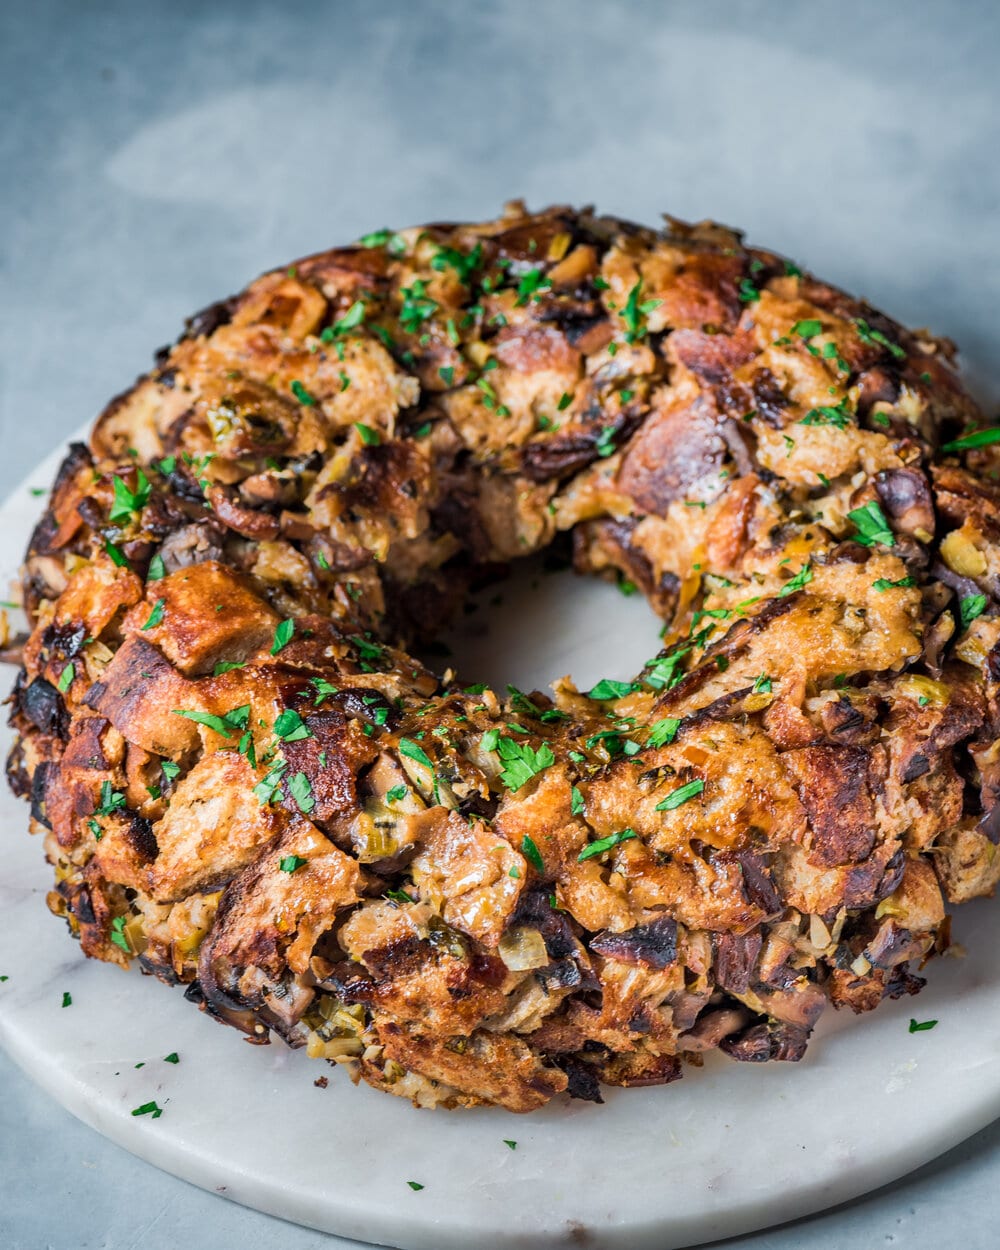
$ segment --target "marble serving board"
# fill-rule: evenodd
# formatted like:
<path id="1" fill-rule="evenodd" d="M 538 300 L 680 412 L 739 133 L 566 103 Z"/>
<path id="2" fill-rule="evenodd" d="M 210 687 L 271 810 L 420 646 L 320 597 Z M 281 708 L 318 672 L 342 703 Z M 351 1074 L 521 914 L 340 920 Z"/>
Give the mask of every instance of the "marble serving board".
<path id="1" fill-rule="evenodd" d="M 27 808 L 3 789 L 0 806 L 0 1042 L 34 1079 L 84 1122 L 153 1164 L 227 1198 L 319 1229 L 407 1250 L 526 1250 L 577 1245 L 599 1250 L 668 1250 L 788 1220 L 872 1190 L 944 1151 L 1000 1114 L 1000 967 L 1000 904 L 983 901 L 957 911 L 953 935 L 968 953 L 933 964 L 924 993 L 860 1018 L 829 1013 L 801 1064 L 739 1065 L 717 1056 L 670 1087 L 607 1092 L 605 1106 L 564 1101 L 524 1118 L 493 1109 L 456 1113 L 416 1111 L 408 1103 L 351 1084 L 343 1074 L 282 1046 L 251 1047 L 153 979 L 85 960 L 43 901 L 51 877 L 39 841 L 26 835 Z M 602 676 L 626 678 L 657 648 L 656 623 L 645 604 L 610 587 L 538 570 L 489 592 L 452 641 L 467 679 L 512 680 L 527 689 L 568 672 L 583 686 Z M 0 509 L 0 576 L 12 579 L 40 505 L 29 486 L 48 486 L 61 452 L 50 457 Z M 910 1018 L 939 1021 L 934 1028 L 910 1033 Z M 155 1100 L 163 1115 L 133 1115 L 134 1109 Z"/>

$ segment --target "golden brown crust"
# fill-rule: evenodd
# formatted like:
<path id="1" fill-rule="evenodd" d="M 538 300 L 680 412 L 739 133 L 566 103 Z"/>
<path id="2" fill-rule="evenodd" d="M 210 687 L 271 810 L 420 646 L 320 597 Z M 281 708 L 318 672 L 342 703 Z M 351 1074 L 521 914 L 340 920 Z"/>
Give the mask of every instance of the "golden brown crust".
<path id="1" fill-rule="evenodd" d="M 739 1060 L 798 1059 L 826 1002 L 862 1010 L 920 986 L 910 968 L 948 943 L 944 904 L 991 892 L 1000 876 L 1000 779 L 995 758 L 1000 670 L 1000 502 L 988 444 L 961 457 L 932 450 L 979 420 L 951 367 L 951 346 L 905 328 L 720 226 L 671 222 L 660 232 L 560 207 L 534 216 L 513 204 L 497 222 L 385 232 L 270 273 L 191 320 L 184 338 L 98 419 L 88 447 L 72 448 L 26 556 L 23 594 L 33 627 L 13 701 L 12 785 L 29 796 L 58 879 L 50 900 L 91 955 L 193 984 L 208 1011 L 264 1041 L 270 1031 L 420 1105 L 495 1103 L 526 1112 L 560 1092 L 599 1100 L 599 1083 L 640 1086 L 677 1079 L 683 1058 L 718 1047 Z M 631 683 L 602 683 L 586 695 L 560 682 L 555 699 L 441 682 L 398 647 L 437 628 L 469 582 L 571 530 L 579 569 L 635 582 L 665 620 L 664 648 Z"/>

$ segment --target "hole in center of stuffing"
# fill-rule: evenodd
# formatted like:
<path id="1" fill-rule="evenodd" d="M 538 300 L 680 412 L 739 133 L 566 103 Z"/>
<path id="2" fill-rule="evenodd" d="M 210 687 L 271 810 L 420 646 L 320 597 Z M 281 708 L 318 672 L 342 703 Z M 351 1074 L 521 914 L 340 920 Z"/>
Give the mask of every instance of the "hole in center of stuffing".
<path id="1" fill-rule="evenodd" d="M 576 574 L 569 568 L 556 567 L 544 555 L 516 561 L 509 576 L 470 595 L 449 628 L 442 632 L 440 645 L 414 651 L 439 673 L 451 665 L 462 683 L 485 682 L 502 692 L 509 682 L 523 690 L 536 689 L 547 692 L 552 682 L 568 674 L 581 690 L 587 690 L 603 677 L 626 681 L 636 675 L 646 661 L 661 649 L 660 622 L 638 590 L 628 594 L 610 582 Z"/>

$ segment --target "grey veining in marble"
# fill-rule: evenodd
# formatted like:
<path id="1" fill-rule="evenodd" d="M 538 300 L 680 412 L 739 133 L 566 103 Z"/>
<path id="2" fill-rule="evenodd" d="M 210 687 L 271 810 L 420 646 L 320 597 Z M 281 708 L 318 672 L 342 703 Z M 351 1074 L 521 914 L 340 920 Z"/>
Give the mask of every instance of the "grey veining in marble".
<path id="1" fill-rule="evenodd" d="M 384 224 L 491 213 L 505 197 L 596 202 L 603 208 L 652 221 L 659 210 L 728 220 L 907 321 L 928 324 L 959 342 L 969 379 L 988 404 L 1000 399 L 1000 191 L 999 8 L 991 2 L 791 5 L 772 0 L 451 2 L 89 3 L 8 0 L 0 9 L 0 489 L 4 494 L 44 453 L 147 365 L 151 348 L 174 337 L 184 315 L 270 264 Z M 346 1244 L 234 1206 L 157 1172 L 72 1120 L 0 1057 L 0 1247 L 16 1250 L 172 1250 L 176 1247 L 304 1250 Z M 994 1246 L 1000 1213 L 1000 1133 L 995 1125 L 937 1163 L 874 1196 L 814 1219 L 732 1243 L 751 1250 L 894 1245 L 914 1250 Z"/>

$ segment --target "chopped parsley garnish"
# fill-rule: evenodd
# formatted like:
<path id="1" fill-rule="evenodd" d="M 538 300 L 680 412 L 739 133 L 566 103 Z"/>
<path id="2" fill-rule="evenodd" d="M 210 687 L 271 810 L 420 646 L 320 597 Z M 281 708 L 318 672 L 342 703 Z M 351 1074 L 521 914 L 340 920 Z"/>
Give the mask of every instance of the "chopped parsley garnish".
<path id="1" fill-rule="evenodd" d="M 57 687 L 60 693 L 66 693 L 75 678 L 75 664 L 71 661 L 64 666 L 58 678 Z"/>
<path id="2" fill-rule="evenodd" d="M 164 1057 L 163 1061 L 175 1065 L 179 1063 L 179 1056 L 177 1052 L 172 1052 Z"/>
<path id="3" fill-rule="evenodd" d="M 498 745 L 500 734 L 500 730 L 493 728 L 484 732 L 481 738 L 481 746 L 483 750 L 491 752 L 496 750 Z"/>
<path id="4" fill-rule="evenodd" d="M 234 662 L 218 661 L 213 668 L 213 676 L 220 676 L 231 671 L 238 670 L 246 667 L 246 662 Z"/>
<path id="5" fill-rule="evenodd" d="M 265 806 L 272 801 L 284 775 L 288 768 L 288 764 L 286 760 L 281 760 L 273 765 L 263 779 L 254 786 L 253 793 L 260 805 Z"/>
<path id="6" fill-rule="evenodd" d="M 695 779 L 674 791 L 656 805 L 655 811 L 669 811 L 677 808 L 704 791 L 705 785 L 703 779 Z"/>
<path id="7" fill-rule="evenodd" d="M 962 628 L 966 628 L 986 610 L 987 598 L 983 593 L 964 597 L 960 600 L 960 616 Z"/>
<path id="8" fill-rule="evenodd" d="M 752 689 L 752 693 L 764 693 L 768 694 L 772 692 L 772 680 L 770 676 L 766 674 L 761 674 L 756 680 Z"/>
<path id="9" fill-rule="evenodd" d="M 295 628 L 295 623 L 293 619 L 289 618 L 279 623 L 276 629 L 270 652 L 273 655 L 277 655 L 291 640 L 294 634 Z"/>
<path id="10" fill-rule="evenodd" d="M 148 503 L 152 490 L 151 485 L 141 468 L 136 468 L 136 491 L 131 490 L 123 479 L 116 476 L 112 482 L 114 495 L 112 507 L 109 513 L 110 522 L 128 521 Z"/>
<path id="11" fill-rule="evenodd" d="M 426 283 L 420 279 L 416 279 L 411 286 L 402 288 L 403 302 L 400 313 L 400 322 L 404 330 L 410 333 L 417 333 L 424 322 L 432 317 L 438 308 L 438 304 L 426 295 Z"/>
<path id="12" fill-rule="evenodd" d="M 336 337 L 344 334 L 350 330 L 358 327 L 363 323 L 365 315 L 365 307 L 363 301 L 359 299 L 349 308 L 346 314 L 331 326 L 324 329 L 320 336 L 321 340 L 326 343 L 331 342 Z"/>
<path id="13" fill-rule="evenodd" d="M 583 813 L 585 809 L 585 801 L 583 795 L 575 784 L 571 789 L 571 814 L 578 815 Z"/>
<path id="14" fill-rule="evenodd" d="M 291 382 L 290 387 L 293 394 L 300 403 L 306 406 L 315 406 L 317 401 L 315 397 L 308 391 L 301 381 L 296 379 Z"/>
<path id="15" fill-rule="evenodd" d="M 62 1008 L 66 1008 L 72 1006 L 72 995 L 68 992 L 64 992 L 62 998 Z"/>
<path id="16" fill-rule="evenodd" d="M 660 299 L 651 299 L 640 302 L 639 298 L 642 284 L 640 278 L 630 290 L 624 307 L 620 313 L 626 327 L 625 339 L 627 343 L 633 343 L 642 338 L 646 332 L 646 319 L 649 313 L 658 307 L 664 302 Z"/>
<path id="17" fill-rule="evenodd" d="M 310 781 L 303 772 L 298 772 L 291 779 L 288 786 L 290 794 L 303 814 L 307 814 L 315 808 L 315 802 Z"/>
<path id="18" fill-rule="evenodd" d="M 384 897 L 398 904 L 415 903 L 419 900 L 412 896 L 402 889 L 390 889 L 385 891 Z"/>
<path id="19" fill-rule="evenodd" d="M 352 635 L 350 639 L 353 644 L 358 648 L 361 658 L 367 661 L 380 660 L 383 655 L 384 649 L 382 645 L 372 641 L 360 635 Z"/>
<path id="20" fill-rule="evenodd" d="M 557 404 L 557 410 L 561 412 L 568 408 L 572 402 L 572 395 L 563 391 Z"/>
<path id="21" fill-rule="evenodd" d="M 804 588 L 809 583 L 813 580 L 813 572 L 811 564 L 807 563 L 799 572 L 783 585 L 777 593 L 777 597 L 784 597 Z"/>
<path id="22" fill-rule="evenodd" d="M 880 593 L 892 588 L 909 588 L 915 586 L 915 579 L 911 576 L 905 576 L 897 580 L 892 580 L 884 578 L 877 579 L 873 584 L 874 589 Z"/>
<path id="23" fill-rule="evenodd" d="M 864 319 L 858 318 L 855 322 L 855 327 L 859 337 L 866 344 L 880 346 L 888 350 L 895 359 L 906 359 L 907 355 L 906 351 L 896 343 L 887 338 L 885 334 L 876 329 L 872 329 Z"/>
<path id="24" fill-rule="evenodd" d="M 283 741 L 288 742 L 303 740 L 312 736 L 311 732 L 297 711 L 287 708 L 280 713 L 274 723 L 274 734 Z"/>
<path id="25" fill-rule="evenodd" d="M 284 872 L 290 875 L 306 864 L 308 860 L 293 854 L 288 856 L 282 857 L 279 862 L 279 869 Z"/>
<path id="26" fill-rule="evenodd" d="M 520 789 L 533 777 L 555 763 L 555 756 L 547 743 L 543 743 L 537 751 L 527 744 L 520 743 L 510 738 L 500 738 L 498 745 L 498 752 L 505 767 L 500 776 L 500 780 L 507 788 L 515 791 Z"/>
<path id="27" fill-rule="evenodd" d="M 516 306 L 525 306 L 533 296 L 536 300 L 543 290 L 549 288 L 552 284 L 550 279 L 544 276 L 541 268 L 527 271 L 520 279 L 517 290 Z"/>
<path id="28" fill-rule="evenodd" d="M 105 551 L 117 567 L 127 567 L 129 562 L 119 547 L 109 540 L 105 540 L 104 545 Z"/>
<path id="29" fill-rule="evenodd" d="M 822 325 L 820 321 L 816 319 L 805 319 L 797 322 L 792 328 L 792 333 L 803 339 L 807 340 L 818 335 L 822 332 Z"/>
<path id="30" fill-rule="evenodd" d="M 806 426 L 831 426 L 838 429 L 844 429 L 851 424 L 853 415 L 847 405 L 846 400 L 841 400 L 836 406 L 820 406 L 810 409 L 799 423 Z"/>
<path id="31" fill-rule="evenodd" d="M 483 248 L 481 243 L 477 243 L 471 252 L 467 253 L 448 247 L 441 247 L 431 261 L 431 267 L 439 272 L 443 272 L 446 267 L 452 268 L 463 285 L 468 285 L 472 276 L 482 261 Z"/>
<path id="32" fill-rule="evenodd" d="M 515 1150 L 518 1144 L 516 1140 L 507 1139 L 503 1139 L 503 1143 L 511 1150 Z"/>
<path id="33" fill-rule="evenodd" d="M 439 375 L 444 382 L 446 386 L 451 387 L 454 382 L 454 376 L 455 370 L 453 366 L 441 366 L 438 371 Z"/>
<path id="34" fill-rule="evenodd" d="M 637 835 L 633 829 L 627 828 L 620 831 L 590 843 L 578 854 L 578 862 L 583 862 L 590 858 L 597 856 L 627 840 L 635 839 Z"/>
<path id="35" fill-rule="evenodd" d="M 872 546 L 878 543 L 891 547 L 895 545 L 894 535 L 878 502 L 872 500 L 861 507 L 850 511 L 846 514 L 858 530 L 854 540 L 865 546 Z"/>
<path id="36" fill-rule="evenodd" d="M 410 1180 L 406 1182 L 411 1189 L 415 1191 L 419 1191 L 423 1189 L 424 1185 L 420 1183 L 415 1181 Z"/>
<path id="37" fill-rule="evenodd" d="M 421 746 L 412 740 L 404 737 L 400 739 L 399 750 L 402 755 L 412 759 L 432 773 L 434 773 L 434 765 Z"/>
<path id="38" fill-rule="evenodd" d="M 154 628 L 162 622 L 165 608 L 165 600 L 161 598 L 156 601 L 146 621 L 140 628 L 144 631 Z"/>
<path id="39" fill-rule="evenodd" d="M 163 1110 L 158 1105 L 155 1101 L 150 1101 L 132 1110 L 131 1115 L 135 1117 L 150 1114 L 153 1119 L 159 1118 L 163 1114 Z"/>
<path id="40" fill-rule="evenodd" d="M 172 713 L 206 727 L 228 739 L 232 733 L 242 731 L 246 729 L 250 713 L 250 704 L 235 708 L 222 716 L 192 710 L 180 709 L 172 709 Z"/>
<path id="41" fill-rule="evenodd" d="M 147 576 L 147 581 L 154 581 L 163 579 L 166 575 L 166 570 L 164 562 L 160 554 L 155 554 L 151 560 L 149 566 Z"/>
<path id="42" fill-rule="evenodd" d="M 366 424 L 357 421 L 354 426 L 358 433 L 363 444 L 367 446 L 379 446 L 381 443 L 381 435 L 377 430 Z"/>
<path id="43" fill-rule="evenodd" d="M 529 835 L 525 834 L 522 839 L 520 848 L 523 855 L 536 871 L 540 873 L 544 872 L 544 862 L 536 843 Z"/>
<path id="44" fill-rule="evenodd" d="M 587 694 L 587 698 L 596 701 L 603 701 L 621 698 L 633 693 L 636 689 L 635 683 L 617 681 L 610 679 L 601 679 Z"/>
<path id="45" fill-rule="evenodd" d="M 739 282 L 738 296 L 739 300 L 744 303 L 749 303 L 756 302 L 760 297 L 760 293 L 758 289 L 751 279 L 745 277 Z"/>
<path id="46" fill-rule="evenodd" d="M 947 453 L 985 446 L 1000 442 L 1000 427 L 990 427 L 966 435 L 942 445 L 940 449 L 941 453 Z"/>
<path id="47" fill-rule="evenodd" d="M 689 645 L 684 645 L 665 656 L 656 657 L 646 663 L 642 680 L 653 689 L 657 690 L 674 688 L 682 679 L 684 674 L 678 670 L 681 663 L 693 648 Z"/>
<path id="48" fill-rule="evenodd" d="M 668 717 L 660 720 L 652 725 L 646 743 L 647 747 L 658 748 L 670 744 L 675 738 L 680 722 L 679 718 Z"/>
<path id="49" fill-rule="evenodd" d="M 125 794 L 114 790 L 111 782 L 107 780 L 101 783 L 99 806 L 93 810 L 95 815 L 109 815 L 126 806 L 126 799 Z"/>
<path id="50" fill-rule="evenodd" d="M 131 945 L 125 931 L 127 919 L 124 915 L 113 918 L 110 937 L 110 941 L 128 954 L 132 953 Z"/>
<path id="51" fill-rule="evenodd" d="M 318 706 L 327 698 L 339 693 L 339 689 L 324 679 L 318 677 L 310 678 L 310 682 L 316 690 L 316 695 L 313 703 Z"/>
<path id="52" fill-rule="evenodd" d="M 927 1031 L 935 1027 L 938 1023 L 937 1019 L 919 1022 L 912 1017 L 909 1022 L 909 1030 L 910 1034 L 922 1031 Z"/>
<path id="53" fill-rule="evenodd" d="M 403 784 L 398 784 L 390 789 L 386 794 L 386 802 L 391 803 L 399 802 L 405 798 L 409 792 L 407 786 Z"/>
<path id="54" fill-rule="evenodd" d="M 599 432 L 595 441 L 595 450 L 600 458 L 607 458 L 614 454 L 616 449 L 615 444 L 615 437 L 616 431 L 613 426 L 604 426 Z"/>
<path id="55" fill-rule="evenodd" d="M 172 760 L 164 759 L 161 762 L 161 770 L 164 777 L 169 781 L 176 779 L 180 772 L 180 766 Z"/>

